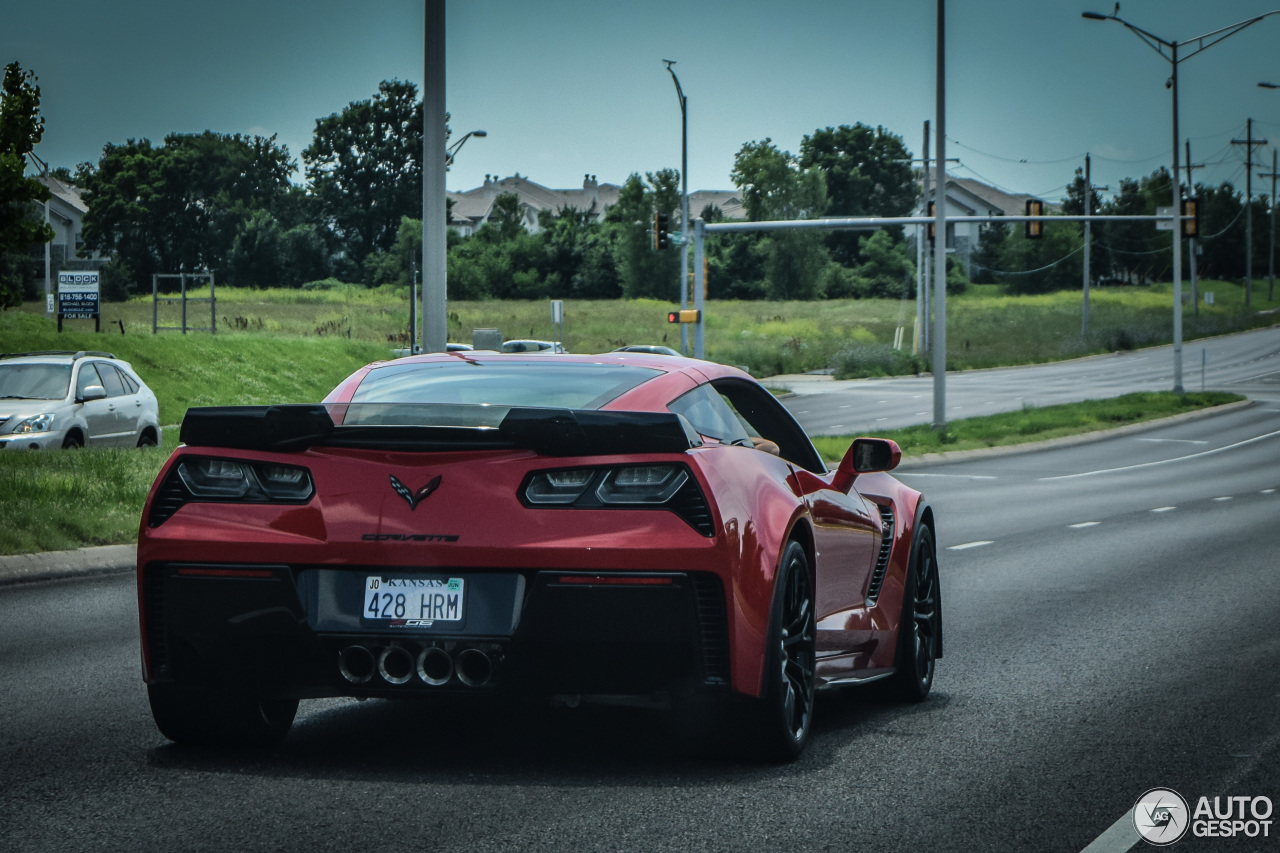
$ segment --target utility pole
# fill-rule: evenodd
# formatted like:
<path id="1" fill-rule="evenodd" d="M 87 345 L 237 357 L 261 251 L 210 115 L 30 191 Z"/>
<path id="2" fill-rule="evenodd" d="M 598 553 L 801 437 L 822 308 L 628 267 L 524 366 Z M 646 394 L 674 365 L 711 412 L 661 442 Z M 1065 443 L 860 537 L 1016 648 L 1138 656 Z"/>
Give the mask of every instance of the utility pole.
<path id="1" fill-rule="evenodd" d="M 1086 218 L 1084 225 L 1083 291 L 1082 326 L 1082 337 L 1087 336 L 1089 331 L 1090 306 L 1089 301 L 1091 274 L 1091 222 Z M 1086 217 L 1091 215 L 1091 207 L 1092 195 L 1095 190 L 1108 190 L 1110 186 L 1095 187 L 1091 181 L 1091 156 L 1087 153 L 1085 159 L 1084 179 L 1085 183 L 1084 204 L 1084 213 Z"/>
<path id="2" fill-rule="evenodd" d="M 933 414 L 932 429 L 945 432 L 946 426 L 945 391 L 946 371 L 946 248 L 947 244 L 945 174 L 945 0 L 937 0 L 936 7 L 937 22 L 936 27 L 937 50 L 936 67 L 936 158 L 939 165 L 935 204 L 935 238 L 934 301 L 935 325 L 932 343 L 933 381 Z"/>
<path id="3" fill-rule="evenodd" d="M 424 107 L 423 132 L 423 201 L 422 326 L 423 350 L 427 352 L 445 352 L 447 339 L 447 260 L 445 175 L 447 159 L 445 105 L 446 40 L 445 36 L 446 0 L 426 0 L 424 27 L 424 70 L 422 91 Z"/>
<path id="4" fill-rule="evenodd" d="M 930 351 L 930 326 L 931 316 L 929 295 L 931 290 L 930 283 L 930 253 L 932 242 L 924 251 L 921 294 L 922 301 L 917 313 L 921 316 L 921 352 Z M 924 212 L 927 213 L 930 196 L 930 121 L 925 119 L 922 155 L 923 167 L 923 198 Z M 921 227 L 922 236 L 927 238 L 928 227 Z"/>
<path id="5" fill-rule="evenodd" d="M 671 75 L 678 95 L 682 117 L 682 161 L 681 169 L 682 191 L 682 263 L 680 281 L 682 311 L 688 307 L 689 275 L 689 247 L 690 227 L 688 199 L 687 160 L 687 97 L 683 93 L 679 80 L 672 67 L 676 61 L 663 60 Z M 681 354 L 688 356 L 688 326 L 681 322 Z M 702 328 L 701 318 L 697 327 Z"/>
<path id="6" fill-rule="evenodd" d="M 1274 269 L 1275 247 L 1275 217 L 1277 177 L 1280 172 L 1277 168 L 1277 151 L 1273 147 L 1273 164 L 1271 173 L 1260 173 L 1259 177 L 1269 177 L 1271 181 L 1271 201 L 1270 208 L 1268 274 L 1269 279 L 1268 302 L 1274 301 L 1275 273 Z"/>
<path id="7" fill-rule="evenodd" d="M 1246 145 L 1246 224 L 1247 233 L 1246 248 L 1246 271 L 1245 302 L 1246 306 L 1251 306 L 1252 277 L 1252 191 L 1251 187 L 1253 163 L 1252 158 L 1253 146 L 1266 144 L 1267 140 L 1255 140 L 1252 136 L 1252 120 L 1250 117 L 1247 121 L 1247 135 L 1245 140 L 1232 140 L 1232 145 Z"/>
<path id="8" fill-rule="evenodd" d="M 1190 267 L 1190 277 L 1192 292 L 1192 298 L 1193 316 L 1198 316 L 1198 284 L 1197 261 L 1196 253 L 1198 236 L 1191 236 L 1188 241 L 1189 245 L 1188 251 Z M 1196 197 L 1191 170 L 1204 167 L 1200 164 L 1193 165 L 1191 160 L 1190 139 L 1185 141 L 1188 197 L 1192 198 Z"/>

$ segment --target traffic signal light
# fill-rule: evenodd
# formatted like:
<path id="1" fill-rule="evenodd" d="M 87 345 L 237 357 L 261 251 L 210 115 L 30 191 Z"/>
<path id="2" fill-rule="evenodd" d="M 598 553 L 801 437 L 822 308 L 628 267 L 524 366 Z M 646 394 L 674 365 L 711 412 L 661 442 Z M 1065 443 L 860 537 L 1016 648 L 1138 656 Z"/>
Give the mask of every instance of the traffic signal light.
<path id="1" fill-rule="evenodd" d="M 1027 221 L 1025 224 L 1025 235 L 1027 239 L 1040 239 L 1043 235 L 1043 223 L 1039 221 Z M 1042 201 L 1034 199 L 1028 199 L 1026 202 L 1026 216 L 1044 216 L 1044 206 Z"/>
<path id="2" fill-rule="evenodd" d="M 700 311 L 696 309 L 685 309 L 681 310 L 668 312 L 667 319 L 669 323 L 697 323 L 700 319 Z"/>
<path id="3" fill-rule="evenodd" d="M 1200 219 L 1198 203 L 1198 198 L 1189 198 L 1182 201 L 1182 215 L 1185 217 L 1193 217 L 1190 219 L 1184 219 L 1181 221 L 1182 235 L 1188 238 L 1194 238 L 1198 237 L 1200 226 Z"/>
<path id="4" fill-rule="evenodd" d="M 660 251 L 666 249 L 668 245 L 668 215 L 661 213 L 655 213 L 653 223 L 653 243 L 654 249 Z"/>

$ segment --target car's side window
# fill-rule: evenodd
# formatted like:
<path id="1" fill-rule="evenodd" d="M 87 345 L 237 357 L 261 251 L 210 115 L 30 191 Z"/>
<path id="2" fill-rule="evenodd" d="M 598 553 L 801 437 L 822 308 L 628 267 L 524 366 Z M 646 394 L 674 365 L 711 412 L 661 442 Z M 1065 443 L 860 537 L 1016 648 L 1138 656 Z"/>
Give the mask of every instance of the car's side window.
<path id="1" fill-rule="evenodd" d="M 122 396 L 127 392 L 118 372 L 111 364 L 99 363 L 95 365 L 101 378 L 108 397 L 113 397 Z"/>
<path id="2" fill-rule="evenodd" d="M 788 411 L 767 391 L 753 382 L 733 378 L 714 381 L 715 390 L 732 406 L 732 413 L 748 425 L 747 430 L 751 435 L 775 444 L 781 457 L 807 470 L 819 473 L 826 472 L 826 467 L 810 440 Z M 773 452 L 756 440 L 756 446 Z"/>
<path id="3" fill-rule="evenodd" d="M 130 395 L 137 394 L 140 390 L 139 384 L 125 371 L 116 368 L 125 387 L 125 393 Z"/>
<path id="4" fill-rule="evenodd" d="M 711 385 L 701 385 L 669 403 L 669 410 L 686 418 L 700 434 L 726 444 L 731 443 L 751 444 L 750 438 L 732 410 Z"/>
<path id="5" fill-rule="evenodd" d="M 93 385 L 102 385 L 103 383 L 97 370 L 93 363 L 85 363 L 80 366 L 76 387 L 76 394 L 77 398 L 83 397 L 86 388 Z"/>

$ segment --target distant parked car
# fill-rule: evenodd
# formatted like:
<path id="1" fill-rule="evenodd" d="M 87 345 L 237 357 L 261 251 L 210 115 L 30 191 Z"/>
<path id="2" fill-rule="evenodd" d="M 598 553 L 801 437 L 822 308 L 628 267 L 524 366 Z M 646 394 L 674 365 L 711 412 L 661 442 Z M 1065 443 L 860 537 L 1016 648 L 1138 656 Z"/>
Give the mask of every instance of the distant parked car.
<path id="1" fill-rule="evenodd" d="M 0 449 L 76 448 L 86 446 L 142 447 L 159 445 L 162 437 L 156 397 L 129 364 L 106 352 L 82 351 L 56 351 L 0 354 Z"/>
<path id="2" fill-rule="evenodd" d="M 666 346 L 658 345 L 628 345 L 619 347 L 613 352 L 629 352 L 653 354 L 658 355 L 679 356 L 682 354 L 674 349 Z"/>
<path id="3" fill-rule="evenodd" d="M 562 344 L 548 341 L 523 339 L 505 341 L 502 346 L 502 353 L 534 353 L 538 352 L 555 353 L 568 353 Z"/>

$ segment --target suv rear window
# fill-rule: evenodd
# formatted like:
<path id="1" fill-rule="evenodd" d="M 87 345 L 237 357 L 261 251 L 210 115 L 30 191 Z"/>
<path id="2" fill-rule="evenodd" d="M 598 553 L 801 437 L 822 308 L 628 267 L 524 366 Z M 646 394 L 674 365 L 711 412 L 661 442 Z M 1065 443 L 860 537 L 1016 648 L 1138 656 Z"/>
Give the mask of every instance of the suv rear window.
<path id="1" fill-rule="evenodd" d="M 627 391 L 661 374 L 659 370 L 631 365 L 508 361 L 460 360 L 455 363 L 395 363 L 371 370 L 352 396 L 351 403 L 403 403 L 474 404 L 520 407 L 550 407 L 597 410 Z"/>

